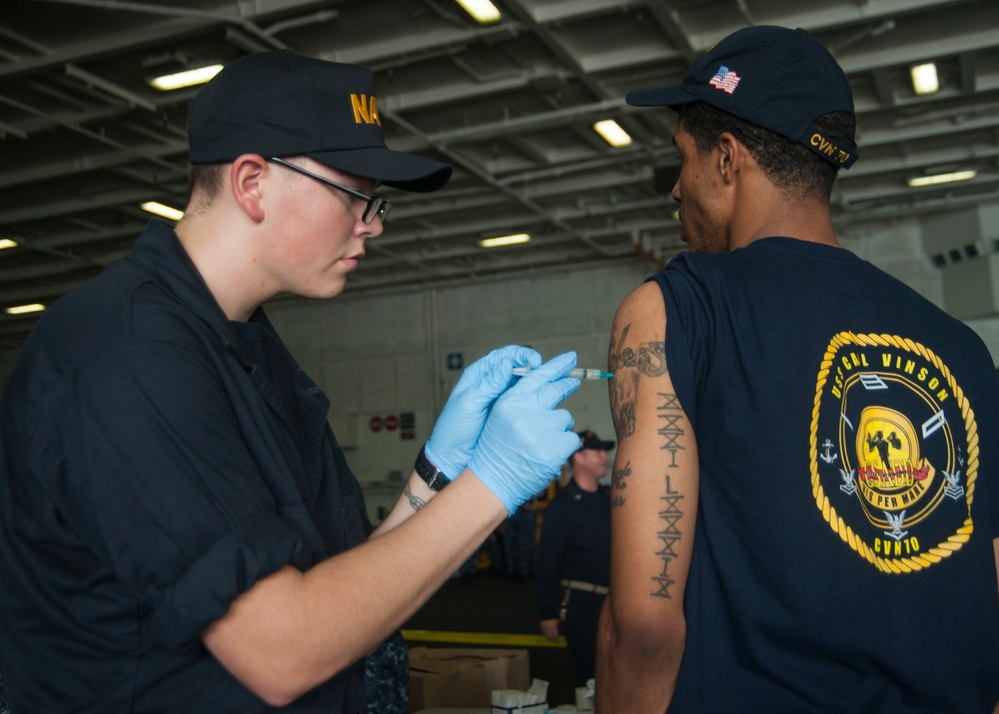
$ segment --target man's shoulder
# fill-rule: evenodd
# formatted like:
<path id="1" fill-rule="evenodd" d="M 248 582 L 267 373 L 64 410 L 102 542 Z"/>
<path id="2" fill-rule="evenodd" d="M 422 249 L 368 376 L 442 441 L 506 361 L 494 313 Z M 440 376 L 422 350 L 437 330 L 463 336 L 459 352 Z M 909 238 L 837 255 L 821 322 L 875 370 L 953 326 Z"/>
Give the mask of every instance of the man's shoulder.
<path id="1" fill-rule="evenodd" d="M 58 300 L 38 323 L 30 339 L 37 347 L 56 341 L 62 350 L 71 345 L 77 357 L 131 340 L 172 341 L 190 334 L 194 325 L 190 311 L 168 291 L 127 259 L 123 259 Z"/>
<path id="2" fill-rule="evenodd" d="M 133 264 L 123 259 L 61 298 L 42 316 L 20 351 L 10 377 L 20 381 L 35 394 L 47 393 L 68 378 L 89 381 L 96 375 L 134 370 L 145 371 L 147 363 L 167 359 L 167 354 L 203 353 L 211 337 L 205 327 L 182 305 Z"/>

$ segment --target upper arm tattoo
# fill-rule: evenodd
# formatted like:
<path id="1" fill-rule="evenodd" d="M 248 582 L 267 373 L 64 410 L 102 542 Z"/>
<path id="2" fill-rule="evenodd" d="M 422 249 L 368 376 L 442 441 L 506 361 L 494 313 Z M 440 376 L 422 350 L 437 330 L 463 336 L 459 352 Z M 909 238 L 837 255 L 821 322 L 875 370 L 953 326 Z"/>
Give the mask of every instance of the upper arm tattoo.
<path id="1" fill-rule="evenodd" d="M 634 433 L 636 424 L 635 403 L 637 395 L 639 378 L 637 374 L 626 374 L 616 371 L 609 384 L 610 403 L 615 431 L 620 441 Z"/>
<path id="2" fill-rule="evenodd" d="M 612 335 L 607 367 L 614 375 L 609 386 L 612 415 L 619 442 L 636 432 L 636 420 L 651 417 L 637 414 L 636 405 L 642 380 L 659 378 L 668 373 L 664 340 L 638 343 L 628 341 L 631 324 L 626 324 L 618 335 Z M 672 599 L 676 579 L 670 573 L 671 564 L 678 558 L 677 547 L 684 537 L 678 525 L 684 516 L 683 504 L 685 494 L 675 489 L 668 473 L 663 476 L 665 482 L 657 514 L 659 519 L 656 537 L 660 545 L 655 555 L 661 563 L 659 571 L 652 579 L 654 584 L 650 596 L 658 598 Z M 685 413 L 676 395 L 657 390 L 658 400 L 655 408 L 656 432 L 663 440 L 659 448 L 670 452 L 670 461 L 666 466 L 667 470 L 678 468 L 677 453 L 684 451 L 683 438 L 686 433 Z M 623 467 L 615 469 L 612 474 L 612 507 L 621 507 L 626 501 L 627 480 L 633 472 L 629 460 Z"/>
<path id="3" fill-rule="evenodd" d="M 635 407 L 640 380 L 645 377 L 655 378 L 667 373 L 664 341 L 646 342 L 631 346 L 627 340 L 632 324 L 628 324 L 622 330 L 620 336 L 612 336 L 608 359 L 608 368 L 614 375 L 609 386 L 612 417 L 619 442 L 634 433 L 636 425 L 636 416 Z"/>
<path id="4" fill-rule="evenodd" d="M 631 475 L 630 461 L 620 469 L 616 468 L 612 471 L 612 492 L 611 507 L 615 508 L 624 504 L 626 500 L 626 496 L 621 492 L 628 487 L 626 479 Z"/>
<path id="5" fill-rule="evenodd" d="M 682 420 L 684 416 L 684 412 L 675 394 L 658 393 L 664 399 L 663 404 L 657 408 L 658 416 L 662 421 L 657 432 L 664 438 L 665 442 L 660 448 L 670 451 L 671 460 L 668 468 L 677 468 L 676 455 L 678 451 L 684 451 L 685 447 L 678 442 L 685 434 Z"/>
<path id="6" fill-rule="evenodd" d="M 629 346 L 626 342 L 631 325 L 627 324 L 623 329 L 619 339 L 611 345 L 608 361 L 609 370 L 615 374 L 621 369 L 628 368 L 636 368 L 641 374 L 651 377 L 661 376 L 667 372 L 667 368 L 665 356 L 665 341 L 641 343 L 635 347 Z"/>
<path id="7" fill-rule="evenodd" d="M 669 565 L 678 555 L 674 547 L 682 538 L 682 534 L 677 524 L 683 516 L 682 502 L 685 496 L 672 488 L 670 476 L 665 475 L 665 494 L 659 498 L 664 502 L 658 516 L 663 522 L 662 529 L 656 533 L 662 544 L 662 548 L 656 554 L 662 561 L 662 568 L 659 575 L 653 577 L 657 589 L 650 593 L 653 597 L 672 599 L 670 588 L 676 582 L 669 574 Z"/>
<path id="8" fill-rule="evenodd" d="M 670 563 L 678 556 L 673 546 L 683 539 L 677 524 L 683 516 L 682 503 L 684 495 L 673 489 L 668 473 L 665 477 L 665 494 L 659 498 L 664 502 L 658 515 L 663 522 L 662 527 L 656 534 L 662 543 L 662 548 L 656 554 L 662 561 L 662 568 L 660 574 L 653 578 L 657 588 L 650 594 L 655 597 L 671 599 L 670 587 L 676 582 L 669 574 Z M 663 421 L 658 429 L 658 433 L 664 438 L 665 443 L 659 448 L 670 451 L 671 459 L 668 468 L 677 468 L 676 457 L 677 452 L 686 450 L 679 440 L 685 435 L 683 418 L 685 414 L 675 394 L 659 393 L 663 401 L 657 408 L 657 416 Z"/>

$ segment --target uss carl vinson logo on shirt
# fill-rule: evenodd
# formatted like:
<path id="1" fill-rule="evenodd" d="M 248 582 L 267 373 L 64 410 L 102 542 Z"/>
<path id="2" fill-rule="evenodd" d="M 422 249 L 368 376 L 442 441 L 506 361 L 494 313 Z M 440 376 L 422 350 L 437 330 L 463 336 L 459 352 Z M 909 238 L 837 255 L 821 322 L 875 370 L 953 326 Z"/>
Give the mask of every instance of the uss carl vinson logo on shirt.
<path id="1" fill-rule="evenodd" d="M 923 345 L 898 336 L 840 332 L 830 341 L 819 370 L 811 425 L 810 459 L 812 488 L 820 514 L 843 543 L 884 573 L 908 573 L 927 568 L 959 551 L 973 531 L 971 508 L 979 463 L 978 432 L 974 414 L 946 364 Z"/>

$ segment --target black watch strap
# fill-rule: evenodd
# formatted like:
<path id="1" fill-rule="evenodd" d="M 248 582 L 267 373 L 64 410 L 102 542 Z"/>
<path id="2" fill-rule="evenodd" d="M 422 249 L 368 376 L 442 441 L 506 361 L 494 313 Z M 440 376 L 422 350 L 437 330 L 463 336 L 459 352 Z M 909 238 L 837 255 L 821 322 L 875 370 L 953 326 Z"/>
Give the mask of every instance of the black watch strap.
<path id="1" fill-rule="evenodd" d="M 424 446 L 420 451 L 415 461 L 414 468 L 417 473 L 430 489 L 438 492 L 442 490 L 450 481 L 436 465 L 427 457 Z"/>

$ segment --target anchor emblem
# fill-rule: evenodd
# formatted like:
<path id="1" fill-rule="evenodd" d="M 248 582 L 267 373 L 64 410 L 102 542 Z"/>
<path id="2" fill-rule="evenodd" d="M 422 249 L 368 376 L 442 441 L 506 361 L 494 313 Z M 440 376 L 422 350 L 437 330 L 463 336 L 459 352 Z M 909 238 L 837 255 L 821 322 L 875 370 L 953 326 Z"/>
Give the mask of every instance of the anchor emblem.
<path id="1" fill-rule="evenodd" d="M 830 453 L 834 445 L 828 437 L 822 445 L 825 451 L 824 454 L 820 454 L 819 457 L 828 464 L 832 464 L 838 457 L 838 454 Z"/>

